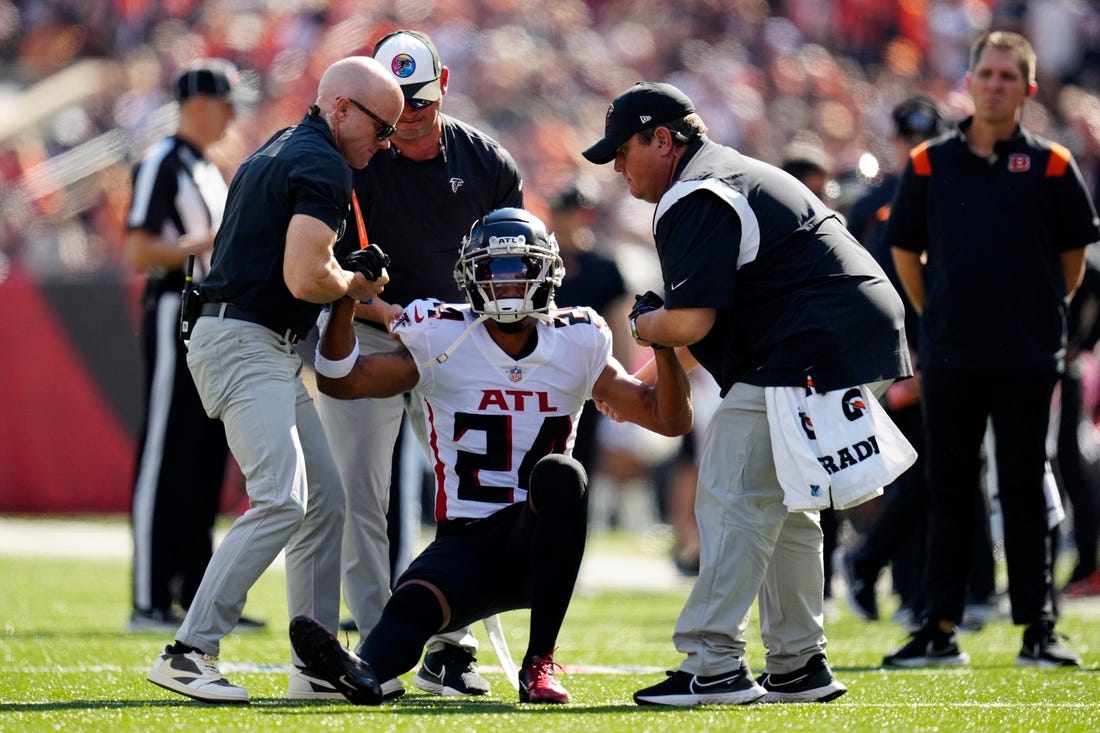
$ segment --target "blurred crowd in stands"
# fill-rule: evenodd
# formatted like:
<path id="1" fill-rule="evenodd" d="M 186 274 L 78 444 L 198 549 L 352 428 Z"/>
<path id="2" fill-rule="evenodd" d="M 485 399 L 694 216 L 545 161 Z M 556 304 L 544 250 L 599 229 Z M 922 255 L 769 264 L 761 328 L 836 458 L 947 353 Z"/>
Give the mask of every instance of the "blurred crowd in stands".
<path id="1" fill-rule="evenodd" d="M 181 65 L 199 56 L 220 56 L 233 60 L 263 92 L 263 100 L 244 109 L 215 156 L 227 174 L 274 130 L 298 121 L 311 100 L 319 72 L 339 56 L 368 52 L 376 38 L 398 27 L 428 31 L 453 74 L 445 111 L 491 132 L 514 154 L 525 178 L 529 206 L 536 214 L 579 173 L 597 177 L 614 175 L 579 159 L 583 142 L 598 137 L 607 100 L 638 79 L 670 81 L 686 91 L 699 107 L 713 138 L 777 165 L 793 139 L 821 149 L 830 161 L 833 177 L 824 190 L 831 204 L 842 211 L 889 157 L 890 109 L 905 96 L 923 92 L 955 117 L 965 116 L 967 99 L 961 91 L 968 45 L 975 34 L 991 26 L 1020 30 L 1033 41 L 1039 56 L 1040 94 L 1028 108 L 1029 126 L 1071 147 L 1092 187 L 1100 164 L 1100 5 L 1082 0 L 683 0 L 671 4 L 662 0 L 295 0 L 118 0 L 90 3 L 79 0 L 0 0 L 0 257 L 20 262 L 38 278 L 71 277 L 118 266 L 131 164 L 148 144 L 172 128 L 176 106 L 164 90 Z M 626 197 L 621 186 L 599 186 L 606 193 L 597 229 L 600 248 L 649 243 L 649 208 Z"/>

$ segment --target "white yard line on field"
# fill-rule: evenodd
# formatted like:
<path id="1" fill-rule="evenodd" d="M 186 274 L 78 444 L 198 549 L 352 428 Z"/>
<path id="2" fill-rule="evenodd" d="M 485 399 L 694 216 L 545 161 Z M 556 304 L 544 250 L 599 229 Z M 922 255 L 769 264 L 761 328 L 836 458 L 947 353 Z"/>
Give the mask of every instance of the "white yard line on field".
<path id="1" fill-rule="evenodd" d="M 123 560 L 131 558 L 132 544 L 128 526 L 124 522 L 86 519 L 0 516 L 0 556 L 47 558 L 70 558 Z M 669 558 L 663 554 L 641 553 L 636 554 L 589 552 L 584 558 L 577 586 L 578 593 L 602 590 L 644 590 L 662 591 L 679 588 L 687 591 L 691 580 L 680 575 Z M 280 554 L 272 567 L 282 568 L 284 559 Z"/>

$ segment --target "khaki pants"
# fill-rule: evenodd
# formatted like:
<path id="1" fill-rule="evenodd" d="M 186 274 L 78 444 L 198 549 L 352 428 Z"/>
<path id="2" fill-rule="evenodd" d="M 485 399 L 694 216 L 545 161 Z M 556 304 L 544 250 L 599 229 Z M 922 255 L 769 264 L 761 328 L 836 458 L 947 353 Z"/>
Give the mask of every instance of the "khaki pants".
<path id="1" fill-rule="evenodd" d="M 817 512 L 788 513 L 776 475 L 762 387 L 736 383 L 719 405 L 707 429 L 700 464 L 696 508 L 700 537 L 700 572 L 677 623 L 673 638 L 676 648 L 687 656 L 680 668 L 686 673 L 709 676 L 736 669 L 745 651 L 745 634 L 754 600 L 759 596 L 761 634 L 766 650 L 766 671 L 781 674 L 799 669 L 816 653 L 824 653 L 822 533 Z"/>
<path id="2" fill-rule="evenodd" d="M 198 320 L 189 344 L 188 364 L 207 414 L 224 422 L 228 444 L 245 477 L 250 508 L 236 520 L 215 551 L 176 640 L 211 654 L 218 654 L 221 638 L 236 626 L 250 588 L 285 547 L 288 616 L 310 615 L 335 633 L 339 619 L 339 578 L 344 499 L 341 483 L 311 397 L 300 377 L 302 361 L 291 345 L 267 327 L 232 319 L 203 317 Z"/>

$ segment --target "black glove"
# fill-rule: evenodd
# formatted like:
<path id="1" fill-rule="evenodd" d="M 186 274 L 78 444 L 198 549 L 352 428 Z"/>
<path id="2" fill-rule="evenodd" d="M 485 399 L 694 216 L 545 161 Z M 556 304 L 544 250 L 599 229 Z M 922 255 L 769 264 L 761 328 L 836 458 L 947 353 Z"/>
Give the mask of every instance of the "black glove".
<path id="1" fill-rule="evenodd" d="M 355 250 L 340 261 L 342 268 L 354 272 L 362 273 L 368 281 L 375 281 L 381 276 L 383 269 L 389 265 L 390 259 L 377 244 L 372 244 L 367 247 Z"/>
<path id="2" fill-rule="evenodd" d="M 641 315 L 658 309 L 664 306 L 664 302 L 662 298 L 651 290 L 645 293 L 635 295 L 635 302 L 628 318 L 634 318 Z"/>
<path id="3" fill-rule="evenodd" d="M 628 317 L 631 325 L 631 332 L 637 339 L 637 334 L 635 324 L 635 319 L 642 314 L 654 311 L 664 306 L 664 302 L 662 298 L 652 291 L 647 291 L 645 294 L 635 294 L 635 303 Z M 662 349 L 666 347 L 650 342 L 650 346 L 655 349 Z"/>

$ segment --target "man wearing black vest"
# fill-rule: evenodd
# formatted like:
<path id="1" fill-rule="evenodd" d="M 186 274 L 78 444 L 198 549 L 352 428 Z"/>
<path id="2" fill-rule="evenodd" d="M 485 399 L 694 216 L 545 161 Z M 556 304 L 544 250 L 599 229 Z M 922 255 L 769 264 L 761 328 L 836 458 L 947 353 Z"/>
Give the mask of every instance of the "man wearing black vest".
<path id="1" fill-rule="evenodd" d="M 823 627 L 823 543 L 817 508 L 851 506 L 865 497 L 832 504 L 837 477 L 831 473 L 825 482 L 782 482 L 776 471 L 792 466 L 796 452 L 807 475 L 824 476 L 818 458 L 800 450 L 798 441 L 820 440 L 842 433 L 843 422 L 873 422 L 873 437 L 893 426 L 862 414 L 892 380 L 911 375 L 903 325 L 903 304 L 881 269 L 826 206 L 788 173 L 709 140 L 705 124 L 686 95 L 669 84 L 641 82 L 615 99 L 606 113 L 604 138 L 582 153 L 591 163 L 614 163 L 634 197 L 657 205 L 652 229 L 664 280 L 664 295 L 639 295 L 630 319 L 631 335 L 643 347 L 682 347 L 718 381 L 723 399 L 708 425 L 700 462 L 696 509 L 701 544 L 699 574 L 672 637 L 686 659 L 669 678 L 634 694 L 636 703 L 680 706 L 833 700 L 847 690 L 828 668 Z M 810 395 L 845 395 L 859 393 L 858 414 L 809 429 L 788 406 Z M 745 658 L 747 622 L 758 595 L 762 638 L 768 650 L 764 673 L 754 681 Z M 880 492 L 882 484 L 857 483 L 852 490 Z M 652 361 L 637 373 L 644 381 L 652 378 Z M 773 440 L 773 428 L 791 443 Z M 787 495 L 798 486 L 806 496 Z"/>

